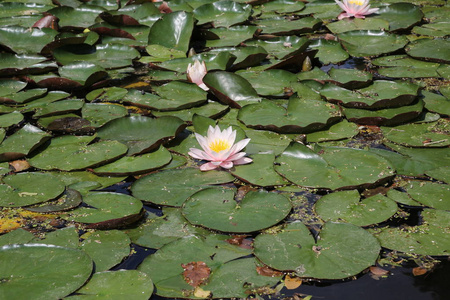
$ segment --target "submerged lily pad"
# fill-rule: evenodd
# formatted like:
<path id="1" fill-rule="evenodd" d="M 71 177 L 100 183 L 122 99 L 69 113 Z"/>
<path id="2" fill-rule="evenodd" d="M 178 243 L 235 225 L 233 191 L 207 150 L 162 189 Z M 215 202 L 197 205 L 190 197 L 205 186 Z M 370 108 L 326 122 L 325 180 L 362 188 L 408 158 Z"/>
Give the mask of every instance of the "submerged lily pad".
<path id="1" fill-rule="evenodd" d="M 298 143 L 291 143 L 281 155 L 276 160 L 275 170 L 288 180 L 298 185 L 315 188 L 340 189 L 347 189 L 375 184 L 385 181 L 394 175 L 395 171 L 391 164 L 385 159 L 370 152 L 363 150 L 349 148 L 333 147 L 324 147 L 316 146 L 313 150 L 302 144 Z M 349 161 L 347 157 L 353 157 Z"/>
<path id="2" fill-rule="evenodd" d="M 198 169 L 192 168 L 186 168 L 180 169 L 166 170 L 144 176 L 137 180 L 131 187 L 132 194 L 137 198 L 146 202 L 150 202 L 161 205 L 176 206 L 181 206 L 187 198 L 196 192 L 211 185 L 231 182 L 235 178 L 227 172 L 219 171 L 215 171 L 203 172 Z"/>
<path id="3" fill-rule="evenodd" d="M 336 192 L 323 196 L 315 205 L 315 210 L 324 221 L 345 222 L 360 226 L 367 226 L 385 221 L 394 215 L 398 208 L 396 203 L 392 200 L 379 194 L 360 200 L 360 196 L 359 192 L 355 190 L 343 191 Z"/>
<path id="4" fill-rule="evenodd" d="M 0 257 L 1 261 L 7 261 L 7 264 L 1 264 L 0 269 L 0 275 L 3 281 L 0 287 L 0 293 L 5 297 L 9 299 L 19 298 L 26 299 L 58 299 L 63 298 L 76 290 L 86 282 L 91 274 L 93 266 L 91 258 L 83 251 L 61 247 L 53 245 L 33 244 L 26 244 L 22 245 L 8 245 L 0 248 Z M 59 268 L 64 265 L 64 272 Z M 51 289 L 47 288 L 52 285 Z"/>
<path id="5" fill-rule="evenodd" d="M 257 231 L 274 225 L 284 219 L 290 211 L 292 207 L 290 202 L 285 196 L 276 193 L 258 192 L 249 191 L 241 200 L 235 200 L 235 195 L 236 191 L 232 189 L 209 188 L 200 191 L 190 196 L 184 204 L 182 210 L 183 214 L 190 223 L 217 230 L 224 232 L 233 232 L 244 233 Z"/>
<path id="6" fill-rule="evenodd" d="M 306 226 L 300 222 L 294 222 L 285 227 L 283 231 L 273 234 L 262 234 L 255 237 L 254 245 L 256 257 L 269 266 L 278 270 L 295 271 L 297 276 L 324 279 L 340 279 L 355 275 L 374 264 L 379 254 L 380 246 L 376 238 L 366 231 L 358 226 L 351 224 L 326 222 L 322 227 L 319 238 L 315 240 Z M 333 268 L 330 268 L 330 261 L 333 261 Z"/>

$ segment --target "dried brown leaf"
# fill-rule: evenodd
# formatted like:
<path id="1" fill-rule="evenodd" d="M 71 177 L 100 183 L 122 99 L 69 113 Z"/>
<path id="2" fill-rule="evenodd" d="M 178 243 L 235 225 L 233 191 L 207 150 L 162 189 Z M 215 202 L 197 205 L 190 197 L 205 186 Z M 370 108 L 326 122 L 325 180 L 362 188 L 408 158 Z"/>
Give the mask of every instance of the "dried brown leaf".
<path id="1" fill-rule="evenodd" d="M 298 277 L 291 277 L 288 275 L 286 275 L 285 278 L 284 283 L 286 288 L 292 290 L 290 289 L 295 289 L 299 287 L 302 283 L 302 279 Z"/>
<path id="2" fill-rule="evenodd" d="M 190 285 L 194 287 L 198 287 L 200 285 L 208 279 L 210 274 L 210 268 L 204 262 L 200 261 L 196 262 L 190 262 L 186 264 L 181 264 L 184 270 L 183 275 L 185 281 Z"/>

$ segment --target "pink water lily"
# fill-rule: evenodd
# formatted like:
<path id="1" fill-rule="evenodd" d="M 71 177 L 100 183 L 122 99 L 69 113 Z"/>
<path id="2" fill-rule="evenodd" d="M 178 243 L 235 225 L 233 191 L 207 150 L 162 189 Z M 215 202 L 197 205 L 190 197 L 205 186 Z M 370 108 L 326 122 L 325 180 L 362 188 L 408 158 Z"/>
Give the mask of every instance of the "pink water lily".
<path id="1" fill-rule="evenodd" d="M 197 60 L 195 60 L 193 65 L 189 63 L 188 67 L 187 68 L 187 77 L 189 81 L 196 84 L 201 88 L 206 91 L 210 90 L 209 89 L 203 82 L 203 78 L 207 73 L 207 71 L 206 66 L 204 61 L 201 62 Z"/>
<path id="2" fill-rule="evenodd" d="M 380 9 L 378 8 L 373 8 L 371 9 L 369 4 L 369 0 L 343 0 L 343 2 L 336 0 L 335 1 L 345 12 L 341 13 L 338 17 L 339 20 L 352 17 L 364 19 L 366 15 L 369 15 L 378 11 Z"/>
<path id="3" fill-rule="evenodd" d="M 200 171 L 206 171 L 215 169 L 219 167 L 229 169 L 236 165 L 246 164 L 252 162 L 252 159 L 245 157 L 246 152 L 239 152 L 248 144 L 250 140 L 249 138 L 241 140 L 235 144 L 236 134 L 236 130 L 232 130 L 232 126 L 222 131 L 220 130 L 219 126 L 213 127 L 209 126 L 206 137 L 196 133 L 194 134 L 198 142 L 204 151 L 196 148 L 190 148 L 188 154 L 194 158 L 210 161 L 200 166 Z"/>

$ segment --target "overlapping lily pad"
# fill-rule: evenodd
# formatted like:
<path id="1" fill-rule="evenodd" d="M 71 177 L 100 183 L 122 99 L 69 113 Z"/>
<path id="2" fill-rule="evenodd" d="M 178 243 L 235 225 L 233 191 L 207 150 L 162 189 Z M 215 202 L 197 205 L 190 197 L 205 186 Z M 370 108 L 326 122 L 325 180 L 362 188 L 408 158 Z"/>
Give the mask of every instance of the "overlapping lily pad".
<path id="1" fill-rule="evenodd" d="M 214 24 L 214 27 L 228 27 L 235 24 L 243 22 L 247 20 L 251 13 L 251 6 L 247 4 L 242 4 L 237 2 L 226 0 L 221 1 L 216 1 L 202 5 L 198 7 L 193 11 L 194 17 L 198 20 L 198 24 L 201 25 L 210 22 Z"/>
<path id="2" fill-rule="evenodd" d="M 407 54 L 415 58 L 425 59 L 438 62 L 449 63 L 450 61 L 450 55 L 447 50 L 450 46 L 450 41 L 443 39 L 420 39 L 408 44 L 405 48 Z M 431 48 L 434 51 L 430 51 Z"/>
<path id="3" fill-rule="evenodd" d="M 256 237 L 254 243 L 254 253 L 262 262 L 275 269 L 294 271 L 298 276 L 328 279 L 342 279 L 357 274 L 373 264 L 377 258 L 381 247 L 375 237 L 358 226 L 350 224 L 326 222 L 322 227 L 319 239 L 315 240 L 306 226 L 300 222 L 294 222 L 285 227 L 283 231 L 273 234 L 262 234 Z M 330 261 L 333 261 L 333 268 L 330 268 Z"/>
<path id="4" fill-rule="evenodd" d="M 315 188 L 338 189 L 346 189 L 376 184 L 387 180 L 395 174 L 395 170 L 390 163 L 381 157 L 364 150 L 339 147 L 325 147 L 315 146 L 313 150 L 300 143 L 291 143 L 285 150 L 276 160 L 275 170 L 288 180 L 298 185 Z M 352 160 L 345 159 L 352 156 Z"/>

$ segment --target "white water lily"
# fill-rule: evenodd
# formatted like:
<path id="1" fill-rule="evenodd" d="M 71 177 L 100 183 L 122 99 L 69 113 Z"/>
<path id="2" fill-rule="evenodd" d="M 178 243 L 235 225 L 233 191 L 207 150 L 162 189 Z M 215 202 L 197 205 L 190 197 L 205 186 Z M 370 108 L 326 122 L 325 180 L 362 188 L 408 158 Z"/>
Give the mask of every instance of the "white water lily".
<path id="1" fill-rule="evenodd" d="M 206 66 L 204 61 L 201 62 L 197 60 L 195 60 L 193 65 L 189 63 L 188 67 L 187 68 L 187 77 L 189 81 L 196 84 L 201 88 L 206 91 L 210 90 L 209 89 L 203 82 L 203 78 L 207 73 L 207 71 Z"/>
<path id="2" fill-rule="evenodd" d="M 364 19 L 366 15 L 369 15 L 378 11 L 380 9 L 378 8 L 373 8 L 371 9 L 369 4 L 369 0 L 343 0 L 343 2 L 336 0 L 335 1 L 345 12 L 341 13 L 338 17 L 339 20 L 352 17 Z"/>
<path id="3" fill-rule="evenodd" d="M 206 137 L 196 133 L 195 132 L 196 139 L 204 151 L 192 147 L 188 153 L 193 158 L 210 161 L 200 166 L 200 170 L 205 171 L 212 170 L 221 167 L 229 169 L 236 165 L 246 164 L 252 162 L 252 159 L 245 157 L 246 152 L 239 152 L 248 144 L 250 140 L 249 138 L 241 140 L 235 144 L 236 134 L 236 130 L 232 130 L 232 126 L 222 131 L 220 130 L 219 126 L 213 127 L 209 126 Z"/>

